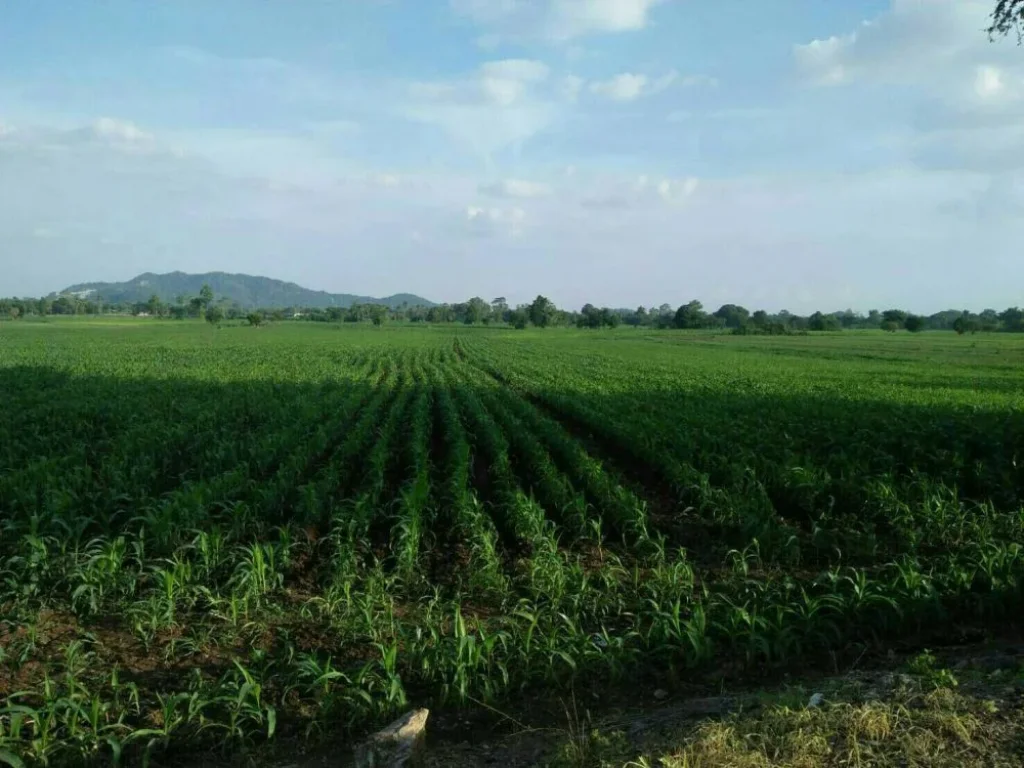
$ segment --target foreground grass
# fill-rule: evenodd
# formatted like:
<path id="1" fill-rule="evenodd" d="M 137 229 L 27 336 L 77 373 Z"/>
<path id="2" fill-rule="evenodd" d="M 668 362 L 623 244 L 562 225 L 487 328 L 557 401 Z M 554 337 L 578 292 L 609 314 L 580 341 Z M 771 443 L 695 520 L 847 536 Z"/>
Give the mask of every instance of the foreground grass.
<path id="1" fill-rule="evenodd" d="M 994 768 L 1020 766 L 1024 760 L 1024 666 L 991 674 L 943 669 L 927 651 L 896 672 L 876 671 L 817 681 L 810 687 L 795 686 L 745 695 L 680 701 L 646 712 L 593 719 L 572 700 L 566 704 L 564 719 L 557 725 L 543 730 L 523 729 L 501 742 L 439 747 L 428 756 L 428 766 L 463 768 L 501 763 L 506 766 L 544 765 L 553 768 L 817 768 L 821 766 L 855 766 L 859 768 Z M 710 716 L 703 713 L 724 703 L 732 710 Z"/>

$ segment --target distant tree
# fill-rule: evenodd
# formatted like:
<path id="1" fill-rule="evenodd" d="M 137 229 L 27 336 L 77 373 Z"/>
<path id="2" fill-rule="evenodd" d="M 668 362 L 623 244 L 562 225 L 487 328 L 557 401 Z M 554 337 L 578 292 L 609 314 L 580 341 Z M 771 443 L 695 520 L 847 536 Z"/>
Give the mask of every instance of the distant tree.
<path id="1" fill-rule="evenodd" d="M 213 301 L 214 297 L 214 293 L 209 284 L 204 283 L 200 290 L 199 297 L 201 303 L 204 308 L 209 306 Z"/>
<path id="2" fill-rule="evenodd" d="M 493 319 L 498 322 L 503 322 L 506 320 L 509 309 L 507 301 L 505 297 L 497 297 L 491 300 L 491 307 Z"/>
<path id="3" fill-rule="evenodd" d="M 72 315 L 76 314 L 78 309 L 77 305 L 77 301 L 74 297 L 66 295 L 62 295 L 52 302 L 50 312 L 55 315 Z"/>
<path id="4" fill-rule="evenodd" d="M 879 328 L 882 321 L 881 313 L 877 310 L 874 309 L 869 311 L 866 321 L 867 327 Z"/>
<path id="5" fill-rule="evenodd" d="M 902 325 L 894 320 L 883 320 L 880 326 L 881 329 L 885 331 L 894 333 L 900 329 Z"/>
<path id="6" fill-rule="evenodd" d="M 524 306 L 520 306 L 515 309 L 510 311 L 509 316 L 509 322 L 516 330 L 521 330 L 526 328 L 530 318 L 529 305 Z"/>
<path id="7" fill-rule="evenodd" d="M 751 317 L 751 321 L 753 325 L 759 328 L 763 328 L 767 326 L 769 322 L 769 320 L 767 312 L 763 310 L 756 310 Z"/>
<path id="8" fill-rule="evenodd" d="M 715 317 L 721 320 L 727 328 L 736 328 L 747 324 L 750 319 L 750 312 L 745 308 L 741 306 L 733 304 L 727 304 L 720 307 L 714 314 Z"/>
<path id="9" fill-rule="evenodd" d="M 807 329 L 813 331 L 836 331 L 842 329 L 842 325 L 839 319 L 833 315 L 826 315 L 819 311 L 811 315 L 807 320 Z"/>
<path id="10" fill-rule="evenodd" d="M 856 313 L 851 309 L 846 310 L 833 313 L 832 316 L 836 318 L 842 328 L 850 328 L 854 327 L 863 321 L 863 317 Z"/>
<path id="11" fill-rule="evenodd" d="M 926 319 L 921 316 L 910 314 L 906 319 L 903 326 L 909 331 L 915 333 L 923 331 L 926 326 Z"/>
<path id="12" fill-rule="evenodd" d="M 557 310 L 554 304 L 549 299 L 539 294 L 534 301 L 529 305 L 529 318 L 531 323 L 537 327 L 544 328 L 552 324 L 556 314 Z"/>
<path id="13" fill-rule="evenodd" d="M 577 326 L 583 328 L 596 328 L 600 327 L 602 323 L 601 312 L 593 305 L 588 303 L 583 306 L 577 319 Z"/>
<path id="14" fill-rule="evenodd" d="M 982 311 L 978 317 L 980 330 L 987 332 L 996 331 L 999 327 L 999 316 L 996 310 L 988 308 Z"/>
<path id="15" fill-rule="evenodd" d="M 17 320 L 21 315 L 22 311 L 20 307 L 11 305 L 7 311 L 9 317 L 13 320 Z"/>
<path id="16" fill-rule="evenodd" d="M 176 305 L 169 308 L 169 314 L 173 319 L 182 320 L 189 316 L 188 308 L 182 305 Z"/>
<path id="17" fill-rule="evenodd" d="M 599 312 L 600 323 L 602 327 L 613 328 L 617 327 L 621 324 L 622 320 L 621 316 L 616 312 L 608 308 L 602 308 Z"/>
<path id="18" fill-rule="evenodd" d="M 1012 307 L 1007 309 L 999 315 L 999 319 L 1002 325 L 1002 330 L 1010 332 L 1024 332 L 1024 311 L 1017 307 Z"/>
<path id="19" fill-rule="evenodd" d="M 704 327 L 706 323 L 706 315 L 703 310 L 703 306 L 700 301 L 694 300 L 687 304 L 680 306 L 675 314 L 674 322 L 675 328 L 686 329 L 691 329 Z"/>
<path id="20" fill-rule="evenodd" d="M 189 300 L 188 307 L 188 315 L 191 317 L 200 317 L 203 313 L 204 305 L 202 299 L 199 297 L 193 297 Z"/>
<path id="21" fill-rule="evenodd" d="M 953 322 L 953 330 L 959 335 L 963 335 L 966 333 L 976 333 L 980 328 L 980 323 L 976 318 L 972 317 L 968 311 L 964 310 L 960 316 Z"/>
<path id="22" fill-rule="evenodd" d="M 150 315 L 159 316 L 162 314 L 163 304 L 158 295 L 154 293 L 152 294 L 147 303 L 147 310 Z"/>
<path id="23" fill-rule="evenodd" d="M 374 326 L 382 326 L 388 316 L 387 307 L 380 305 L 372 305 L 369 310 L 370 318 Z"/>
<path id="24" fill-rule="evenodd" d="M 481 298 L 477 297 L 473 297 L 467 302 L 465 310 L 464 319 L 465 324 L 479 324 L 488 319 L 491 311 L 491 306 Z"/>
<path id="25" fill-rule="evenodd" d="M 276 309 L 271 312 L 271 319 L 278 322 L 285 320 L 286 314 L 284 310 L 280 309 Z"/>
<path id="26" fill-rule="evenodd" d="M 650 315 L 643 305 L 637 307 L 637 308 L 631 319 L 631 323 L 630 324 L 638 326 L 647 326 L 650 322 Z"/>
<path id="27" fill-rule="evenodd" d="M 224 310 L 218 305 L 212 305 L 207 308 L 205 312 L 205 320 L 212 325 L 216 325 L 223 321 L 224 317 Z"/>
<path id="28" fill-rule="evenodd" d="M 252 327 L 260 327 L 263 323 L 263 314 L 254 311 L 249 313 L 246 317 L 248 324 Z"/>
<path id="29" fill-rule="evenodd" d="M 962 311 L 958 310 L 946 310 L 935 313 L 927 318 L 927 327 L 934 330 L 954 330 L 955 321 L 961 316 Z"/>
<path id="30" fill-rule="evenodd" d="M 881 318 L 883 322 L 893 322 L 899 327 L 903 327 L 907 318 L 908 314 L 906 311 L 895 309 L 891 309 L 883 312 Z"/>

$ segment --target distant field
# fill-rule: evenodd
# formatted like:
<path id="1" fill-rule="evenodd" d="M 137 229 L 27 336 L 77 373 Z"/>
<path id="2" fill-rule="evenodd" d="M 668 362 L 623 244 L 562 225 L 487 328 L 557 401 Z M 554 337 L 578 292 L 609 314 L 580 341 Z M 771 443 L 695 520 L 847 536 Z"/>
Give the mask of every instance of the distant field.
<path id="1" fill-rule="evenodd" d="M 1014 335 L 844 333 L 789 337 L 752 337 L 623 329 L 608 332 L 393 326 L 380 328 L 284 323 L 258 329 L 148 320 L 0 322 L 0 703 L 0 757 L 137 763 L 178 764 L 185 753 L 251 749 L 267 741 L 360 731 L 411 705 L 455 707 L 483 701 L 500 707 L 524 693 L 631 682 L 650 673 L 665 687 L 714 668 L 740 675 L 863 649 L 877 640 L 964 623 L 997 628 L 1024 609 L 1024 340 Z"/>

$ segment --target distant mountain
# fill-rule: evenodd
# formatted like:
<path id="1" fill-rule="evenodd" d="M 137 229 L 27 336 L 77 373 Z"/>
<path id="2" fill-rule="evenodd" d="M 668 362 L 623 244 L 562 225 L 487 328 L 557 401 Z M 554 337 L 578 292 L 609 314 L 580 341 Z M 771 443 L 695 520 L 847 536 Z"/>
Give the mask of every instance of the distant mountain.
<path id="1" fill-rule="evenodd" d="M 113 283 L 96 282 L 73 285 L 60 292 L 112 303 L 133 303 L 146 301 L 155 293 L 163 302 L 174 303 L 178 297 L 189 297 L 198 295 L 203 285 L 208 283 L 217 299 L 225 298 L 246 308 L 325 307 L 348 307 L 354 304 L 379 304 L 394 308 L 403 306 L 435 306 L 433 302 L 412 294 L 398 294 L 382 298 L 377 298 L 348 294 L 335 294 L 307 289 L 295 284 L 265 277 L 217 272 L 202 274 L 187 274 L 180 271 L 166 274 L 144 273 L 127 282 Z"/>

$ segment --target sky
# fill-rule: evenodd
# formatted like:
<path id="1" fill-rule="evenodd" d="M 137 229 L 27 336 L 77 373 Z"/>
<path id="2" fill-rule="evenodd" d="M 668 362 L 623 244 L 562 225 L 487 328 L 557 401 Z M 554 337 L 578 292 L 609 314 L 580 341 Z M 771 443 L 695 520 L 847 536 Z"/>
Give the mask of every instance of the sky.
<path id="1" fill-rule="evenodd" d="M 1002 308 L 1024 302 L 1024 51 L 1013 39 L 991 42 L 985 32 L 993 0 L 265 0 L 178 0 L 151 4 L 129 0 L 7 0 L 0 21 L 0 295 L 41 295 L 77 282 L 130 279 L 141 272 L 221 270 L 265 275 L 324 290 L 370 295 L 413 292 L 438 302 L 505 296 L 513 305 L 543 293 L 562 307 L 678 304 L 697 298 L 711 309 L 726 302 L 771 310 Z"/>

